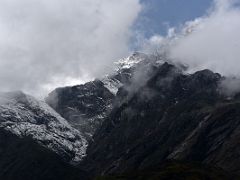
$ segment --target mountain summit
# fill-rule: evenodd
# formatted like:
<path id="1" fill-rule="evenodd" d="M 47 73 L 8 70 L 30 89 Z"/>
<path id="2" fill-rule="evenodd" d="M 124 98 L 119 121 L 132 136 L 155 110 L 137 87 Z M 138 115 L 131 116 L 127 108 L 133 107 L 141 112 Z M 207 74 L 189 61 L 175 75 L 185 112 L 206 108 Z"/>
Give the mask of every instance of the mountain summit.
<path id="1" fill-rule="evenodd" d="M 114 73 L 87 83 L 71 87 L 65 87 L 57 88 L 46 97 L 46 103 L 38 100 L 21 92 L 3 93 L 0 97 L 0 134 L 2 138 L 0 142 L 0 149 L 5 155 L 0 156 L 0 178 L 11 179 L 10 174 L 15 174 L 24 179 L 63 179 L 93 179 L 97 177 L 105 179 L 111 178 L 116 179 L 120 178 L 125 179 L 149 179 L 153 178 L 162 179 L 186 179 L 192 177 L 199 179 L 236 179 L 240 174 L 240 160 L 238 156 L 240 149 L 238 141 L 240 134 L 239 107 L 240 103 L 239 92 L 229 97 L 224 93 L 220 83 L 226 79 L 220 75 L 209 70 L 203 70 L 190 74 L 186 73 L 186 66 L 172 63 L 163 56 L 134 53 L 133 55 L 117 62 L 118 66 Z M 48 159 L 51 163 L 47 164 L 43 158 Z M 16 152 L 17 147 L 21 148 Z"/>

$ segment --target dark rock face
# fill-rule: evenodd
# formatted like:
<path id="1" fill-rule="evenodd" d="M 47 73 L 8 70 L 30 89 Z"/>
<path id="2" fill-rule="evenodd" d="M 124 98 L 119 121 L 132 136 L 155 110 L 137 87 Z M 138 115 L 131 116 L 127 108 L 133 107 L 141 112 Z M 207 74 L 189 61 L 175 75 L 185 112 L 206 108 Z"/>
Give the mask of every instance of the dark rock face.
<path id="1" fill-rule="evenodd" d="M 91 82 L 85 83 L 86 84 L 70 87 L 58 88 L 49 94 L 47 98 L 45 99 L 48 104 L 60 114 L 74 127 L 83 133 L 83 134 L 87 140 L 91 140 L 92 135 L 96 132 L 94 131 L 99 128 L 104 120 L 112 109 L 113 102 L 119 89 L 124 85 L 129 85 L 136 69 L 143 66 L 143 64 L 149 64 L 149 62 L 146 55 L 139 53 L 135 53 L 128 58 L 120 60 L 118 63 L 118 68 L 113 74 L 105 76 L 105 77 L 99 80 L 97 79 Z"/>
<path id="2" fill-rule="evenodd" d="M 21 138 L 1 128 L 0 131 L 0 179 L 5 180 L 67 180 L 88 179 L 86 173 L 61 160 L 61 157 L 49 150 L 40 145 L 34 141 L 29 137 Z"/>
<path id="3" fill-rule="evenodd" d="M 74 127 L 82 132 L 85 137 L 89 140 L 95 131 L 96 128 L 100 126 L 102 122 L 108 111 L 110 111 L 112 102 L 114 95 L 104 86 L 103 82 L 98 80 L 94 80 L 96 81 L 89 82 L 85 84 L 71 87 L 59 88 L 54 91 L 46 98 L 46 102 L 52 107 L 67 120 Z"/>
<path id="4" fill-rule="evenodd" d="M 203 166 L 202 164 L 194 163 L 172 162 L 165 162 L 161 164 L 162 165 L 152 167 L 139 171 L 133 171 L 127 172 L 122 174 L 114 175 L 99 176 L 97 179 L 102 180 L 120 180 L 118 179 L 125 180 L 158 180 L 156 179 L 163 180 L 194 180 L 192 179 L 201 180 L 235 180 L 239 179 L 239 177 L 235 175 L 231 175 L 231 174 L 219 168 L 217 168 L 209 166 Z"/>
<path id="5" fill-rule="evenodd" d="M 126 91 L 119 92 L 117 96 L 123 97 L 124 101 L 116 105 L 101 127 L 95 134 L 93 143 L 91 143 L 87 151 L 88 156 L 83 162 L 84 166 L 89 170 L 98 174 L 104 174 L 119 173 L 134 170 L 139 170 L 159 164 L 167 159 L 186 161 L 195 161 L 220 167 L 232 172 L 238 172 L 240 169 L 238 152 L 240 152 L 239 139 L 239 99 L 233 98 L 230 102 L 219 92 L 218 85 L 221 80 L 221 76 L 208 70 L 201 71 L 188 75 L 183 74 L 181 70 L 170 64 L 164 62 L 154 73 L 151 78 L 147 81 L 145 86 L 141 87 L 137 92 L 132 94 Z"/>
<path id="6" fill-rule="evenodd" d="M 27 179 L 47 179 L 85 179 L 99 177 L 105 179 L 185 179 L 191 178 L 204 179 L 237 179 L 232 174 L 240 174 L 240 110 L 240 94 L 229 98 L 223 94 L 219 85 L 223 78 L 218 74 L 208 70 L 199 71 L 193 74 L 185 74 L 183 65 L 174 65 L 152 57 L 137 53 L 122 61 L 119 69 L 113 75 L 81 85 L 71 87 L 59 88 L 48 95 L 46 101 L 52 108 L 46 104 L 22 93 L 18 93 L 10 98 L 0 97 L 0 179 Z"/>

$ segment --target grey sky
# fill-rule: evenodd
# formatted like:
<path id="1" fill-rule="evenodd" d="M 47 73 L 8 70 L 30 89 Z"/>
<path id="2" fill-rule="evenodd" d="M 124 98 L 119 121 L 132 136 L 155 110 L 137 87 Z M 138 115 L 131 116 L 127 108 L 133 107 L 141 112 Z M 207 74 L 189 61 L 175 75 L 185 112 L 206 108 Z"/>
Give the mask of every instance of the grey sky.
<path id="1" fill-rule="evenodd" d="M 129 52 L 128 44 L 132 33 L 131 27 L 141 10 L 141 6 L 138 0 L 40 0 L 0 0 L 0 75 L 1 91 L 7 91 L 20 89 L 35 95 L 40 95 L 44 94 L 51 89 L 58 86 L 68 85 L 74 83 L 80 83 L 88 79 L 99 76 L 108 71 L 113 61 L 127 55 Z"/>
<path id="2" fill-rule="evenodd" d="M 0 82 L 1 84 L 0 91 L 21 90 L 36 96 L 43 96 L 55 87 L 82 83 L 83 82 L 103 75 L 111 70 L 115 60 L 122 58 L 128 55 L 134 47 L 150 47 L 161 44 L 166 38 L 167 31 L 174 35 L 173 28 L 168 31 L 169 27 L 184 28 L 187 21 L 193 22 L 196 17 L 202 17 L 204 24 L 208 28 L 197 32 L 181 40 L 174 48 L 173 54 L 179 59 L 184 59 L 188 63 L 197 64 L 202 67 L 209 67 L 209 59 L 224 57 L 222 60 L 226 61 L 227 56 L 231 63 L 228 67 L 223 64 L 221 66 L 229 69 L 233 72 L 240 72 L 234 64 L 236 57 L 239 44 L 239 10 L 235 8 L 222 9 L 222 13 L 214 14 L 222 8 L 232 5 L 232 1 L 239 2 L 239 0 L 215 0 L 219 10 L 210 9 L 211 0 L 192 1 L 182 0 L 70 0 L 0 0 Z M 221 51 L 220 54 L 215 53 L 216 56 L 210 56 L 208 44 L 211 44 L 211 48 L 217 45 L 213 52 Z M 217 67 L 213 70 L 221 70 L 219 66 L 211 65 Z M 209 42 L 211 43 L 206 42 L 210 37 L 214 40 Z M 228 51 L 227 47 L 232 47 L 232 51 Z M 220 23 L 224 24 L 224 28 L 220 25 L 215 23 Z M 224 46 L 220 46 L 223 42 L 227 42 Z M 229 41 L 227 32 L 230 34 Z M 139 42 L 140 46 L 136 46 Z M 199 56 L 203 54 L 207 56 Z"/>

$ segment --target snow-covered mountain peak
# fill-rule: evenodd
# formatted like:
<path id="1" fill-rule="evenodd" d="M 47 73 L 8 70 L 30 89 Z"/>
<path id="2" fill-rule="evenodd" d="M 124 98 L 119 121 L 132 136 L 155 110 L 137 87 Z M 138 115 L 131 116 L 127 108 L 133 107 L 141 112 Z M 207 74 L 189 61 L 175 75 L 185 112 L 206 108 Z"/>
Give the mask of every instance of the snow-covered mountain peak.
<path id="1" fill-rule="evenodd" d="M 110 75 L 105 75 L 101 80 L 104 84 L 104 85 L 112 94 L 116 95 L 118 91 L 119 88 L 123 86 L 123 84 L 128 83 L 128 82 L 132 76 L 133 72 L 133 69 L 137 67 L 139 65 L 144 62 L 147 62 L 149 59 L 149 55 L 142 53 L 138 52 L 134 52 L 133 54 L 125 58 L 119 60 L 115 62 L 115 63 L 117 67 L 114 73 Z"/>
<path id="2" fill-rule="evenodd" d="M 138 52 L 134 52 L 133 54 L 126 58 L 120 59 L 120 60 L 116 62 L 118 68 L 121 69 L 126 69 L 131 68 L 143 61 L 147 59 L 148 59 L 148 55 L 143 53 Z"/>
<path id="3" fill-rule="evenodd" d="M 127 83 L 130 83 L 131 79 L 134 75 L 135 72 L 136 74 L 136 69 L 153 65 L 158 66 L 164 63 L 165 59 L 163 55 L 159 55 L 147 54 L 139 52 L 134 52 L 133 54 L 128 57 L 119 60 L 114 63 L 118 66 L 114 73 L 110 75 L 106 75 L 105 77 L 101 79 L 105 86 L 112 94 L 116 95 L 118 91 L 118 89 Z"/>

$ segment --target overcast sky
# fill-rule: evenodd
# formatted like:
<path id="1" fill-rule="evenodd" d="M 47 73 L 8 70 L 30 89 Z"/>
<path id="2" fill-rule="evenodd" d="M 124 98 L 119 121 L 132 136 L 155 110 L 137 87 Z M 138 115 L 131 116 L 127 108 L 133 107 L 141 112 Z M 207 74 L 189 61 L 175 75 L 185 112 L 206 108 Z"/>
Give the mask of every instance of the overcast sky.
<path id="1" fill-rule="evenodd" d="M 240 70 L 234 66 L 238 54 L 240 14 L 236 4 L 240 0 L 203 0 L 199 1 L 183 0 L 71 0 L 0 0 L 0 91 L 21 90 L 36 96 L 43 96 L 56 87 L 81 83 L 103 75 L 111 70 L 115 61 L 128 55 L 134 50 L 152 47 L 152 44 L 159 45 L 171 36 L 177 37 L 182 41 L 177 41 L 171 49 L 172 57 L 199 67 L 215 67 L 215 70 L 229 72 L 225 67 L 224 61 L 229 57 L 231 64 L 228 69 L 234 68 L 235 76 Z M 195 26 L 196 33 L 192 33 L 188 38 L 179 38 L 179 33 L 190 26 Z M 221 67 L 216 65 L 216 58 L 221 59 Z M 213 48 L 214 56 L 208 44 L 217 48 Z M 208 37 L 213 37 L 211 42 Z M 228 51 L 230 46 L 233 51 Z M 219 50 L 224 54 L 218 54 Z"/>
<path id="2" fill-rule="evenodd" d="M 95 77 L 98 77 L 107 72 L 111 68 L 113 61 L 129 54 L 129 43 L 130 37 L 134 34 L 132 27 L 140 12 L 142 7 L 138 0 L 39 0 L 0 0 L 0 76 L 1 90 L 6 91 L 20 89 L 37 96 L 45 95 L 48 91 L 58 86 L 82 83 Z"/>

